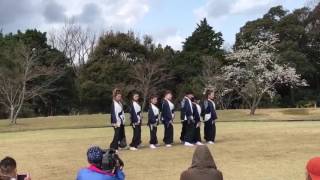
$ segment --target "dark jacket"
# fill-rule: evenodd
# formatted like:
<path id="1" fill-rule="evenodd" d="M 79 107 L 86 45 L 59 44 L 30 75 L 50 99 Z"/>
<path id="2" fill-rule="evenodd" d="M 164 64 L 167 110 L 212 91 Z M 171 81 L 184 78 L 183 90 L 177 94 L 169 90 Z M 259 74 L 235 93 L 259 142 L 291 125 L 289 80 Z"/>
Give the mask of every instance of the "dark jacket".
<path id="1" fill-rule="evenodd" d="M 169 122 L 173 120 L 173 119 L 172 115 L 174 111 L 171 111 L 169 104 L 167 100 L 163 100 L 162 105 L 162 111 L 161 115 L 162 117 L 162 121 L 164 124 L 168 124 Z"/>
<path id="2" fill-rule="evenodd" d="M 193 155 L 193 158 L 191 167 L 187 170 L 182 173 L 180 177 L 180 180 L 223 180 L 223 176 L 222 174 L 217 168 L 213 158 L 208 147 L 204 145 L 205 146 L 197 146 L 197 147 Z"/>
<path id="3" fill-rule="evenodd" d="M 117 123 L 117 116 L 118 116 L 115 112 L 115 107 L 113 106 L 115 106 L 113 101 L 112 100 L 111 111 L 111 123 Z"/>
<path id="4" fill-rule="evenodd" d="M 111 123 L 118 123 L 119 120 L 121 123 L 122 124 L 124 124 L 124 120 L 122 116 L 121 118 L 121 115 L 124 114 L 123 107 L 122 107 L 121 111 L 117 112 L 116 113 L 115 103 L 116 102 L 112 101 L 111 110 Z"/>
<path id="5" fill-rule="evenodd" d="M 189 101 L 191 101 L 185 97 L 184 97 L 182 101 L 181 102 L 181 121 L 183 121 L 188 120 L 192 118 L 193 114 L 192 108 Z"/>
<path id="6" fill-rule="evenodd" d="M 198 109 L 196 105 L 197 104 L 192 104 L 193 112 L 194 122 L 196 123 L 200 122 L 201 118 L 199 111 L 198 113 Z"/>
<path id="7" fill-rule="evenodd" d="M 159 115 L 155 115 L 153 109 L 152 110 L 152 105 L 150 104 L 148 111 L 148 125 L 159 123 L 158 122 Z"/>
<path id="8" fill-rule="evenodd" d="M 131 124 L 138 123 L 139 121 L 139 119 L 141 115 L 141 111 L 136 112 L 136 110 L 133 103 L 134 103 L 133 100 L 130 104 L 130 116 Z M 141 119 L 140 122 L 141 124 Z"/>
<path id="9" fill-rule="evenodd" d="M 205 100 L 202 104 L 202 115 L 204 119 L 205 114 L 211 114 L 211 117 L 209 121 L 215 121 L 217 118 L 216 110 L 213 103 L 211 101 L 207 100 Z"/>

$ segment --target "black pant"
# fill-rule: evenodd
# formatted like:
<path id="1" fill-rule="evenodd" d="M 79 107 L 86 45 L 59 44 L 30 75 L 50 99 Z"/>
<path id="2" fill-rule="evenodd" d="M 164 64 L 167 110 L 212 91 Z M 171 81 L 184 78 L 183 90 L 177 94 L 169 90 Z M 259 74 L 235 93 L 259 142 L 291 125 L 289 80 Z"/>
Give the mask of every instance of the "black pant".
<path id="1" fill-rule="evenodd" d="M 185 139 L 186 127 L 186 121 L 182 121 L 182 127 L 180 139 L 181 141 L 185 141 L 185 140 L 184 137 Z"/>
<path id="2" fill-rule="evenodd" d="M 196 127 L 197 124 L 195 124 L 195 131 L 194 138 L 194 142 L 201 142 L 201 128 L 200 127 Z"/>
<path id="3" fill-rule="evenodd" d="M 163 142 L 166 144 L 171 144 L 173 143 L 173 139 L 174 133 L 173 126 L 170 122 L 169 124 L 164 124 L 164 137 Z"/>
<path id="4" fill-rule="evenodd" d="M 216 131 L 216 127 L 215 123 L 211 123 L 213 122 L 209 120 L 210 121 L 206 121 L 204 127 L 204 139 L 207 141 L 213 141 L 213 142 L 215 141 Z"/>
<path id="5" fill-rule="evenodd" d="M 192 143 L 194 143 L 195 127 L 195 124 L 194 123 L 190 121 L 186 121 L 185 128 L 185 134 L 184 138 L 185 142 Z"/>
<path id="6" fill-rule="evenodd" d="M 150 142 L 149 143 L 154 145 L 158 144 L 157 133 L 157 127 L 155 126 L 149 125 L 150 131 Z"/>
<path id="7" fill-rule="evenodd" d="M 132 141 L 130 145 L 130 147 L 134 147 L 136 148 L 140 145 L 141 141 L 141 125 L 132 125 L 133 131 L 133 136 Z"/>
<path id="8" fill-rule="evenodd" d="M 120 127 L 114 127 L 114 135 L 113 140 L 110 145 L 110 148 L 118 150 L 119 146 L 122 148 L 126 147 L 126 142 L 125 129 L 124 125 L 120 125 Z"/>

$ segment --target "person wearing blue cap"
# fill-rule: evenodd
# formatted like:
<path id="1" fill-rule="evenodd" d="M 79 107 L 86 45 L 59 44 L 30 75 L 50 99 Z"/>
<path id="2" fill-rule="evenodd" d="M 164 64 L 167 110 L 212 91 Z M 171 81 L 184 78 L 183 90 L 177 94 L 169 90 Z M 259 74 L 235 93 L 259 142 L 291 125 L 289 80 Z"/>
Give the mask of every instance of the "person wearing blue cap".
<path id="1" fill-rule="evenodd" d="M 119 168 L 116 168 L 115 163 L 112 163 L 112 161 L 108 162 L 107 167 L 109 168 L 101 168 L 104 166 L 103 162 L 104 156 L 106 152 L 99 147 L 98 146 L 94 146 L 90 148 L 89 148 L 87 152 L 87 159 L 90 166 L 86 168 L 81 169 L 78 173 L 77 178 L 77 180 L 124 180 L 125 176 L 122 169 L 123 165 Z M 108 157 L 107 160 L 109 160 Z"/>

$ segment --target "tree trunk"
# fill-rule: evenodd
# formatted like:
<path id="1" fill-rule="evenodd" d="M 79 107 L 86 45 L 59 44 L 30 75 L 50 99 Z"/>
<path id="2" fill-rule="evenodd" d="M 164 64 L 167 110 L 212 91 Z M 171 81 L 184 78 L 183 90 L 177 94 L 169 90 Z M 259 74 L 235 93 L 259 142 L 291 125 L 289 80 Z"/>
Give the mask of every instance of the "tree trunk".
<path id="1" fill-rule="evenodd" d="M 22 90 L 21 95 L 19 101 L 18 107 L 17 109 L 14 113 L 14 119 L 13 117 L 14 124 L 17 124 L 17 119 L 22 107 L 24 103 L 25 98 L 26 82 L 24 81 Z"/>
<path id="2" fill-rule="evenodd" d="M 261 95 L 258 95 L 257 99 L 258 98 L 257 100 L 255 97 L 254 101 L 250 107 L 250 115 L 255 115 L 255 112 L 260 103 L 261 100 L 263 96 L 263 94 L 259 94 Z"/>
<path id="3" fill-rule="evenodd" d="M 17 124 L 17 119 L 23 104 L 24 103 L 21 103 L 15 113 L 14 117 L 13 121 L 14 119 L 14 124 Z"/>
<path id="4" fill-rule="evenodd" d="M 10 119 L 12 125 L 14 122 L 14 108 L 12 105 L 10 108 Z"/>
<path id="5" fill-rule="evenodd" d="M 291 103 L 291 107 L 296 107 L 297 106 L 295 101 L 295 97 L 294 90 L 293 88 L 290 88 L 290 97 Z"/>
<path id="6" fill-rule="evenodd" d="M 141 105 L 142 112 L 144 112 L 147 100 L 147 95 L 143 95 L 143 99 L 142 106 Z"/>
<path id="7" fill-rule="evenodd" d="M 251 106 L 250 111 L 250 115 L 255 115 L 255 112 L 257 107 L 258 106 L 255 105 Z"/>
<path id="8" fill-rule="evenodd" d="M 222 110 L 226 109 L 225 108 L 224 101 L 223 102 L 223 97 L 221 97 L 219 98 L 220 104 L 221 111 Z"/>

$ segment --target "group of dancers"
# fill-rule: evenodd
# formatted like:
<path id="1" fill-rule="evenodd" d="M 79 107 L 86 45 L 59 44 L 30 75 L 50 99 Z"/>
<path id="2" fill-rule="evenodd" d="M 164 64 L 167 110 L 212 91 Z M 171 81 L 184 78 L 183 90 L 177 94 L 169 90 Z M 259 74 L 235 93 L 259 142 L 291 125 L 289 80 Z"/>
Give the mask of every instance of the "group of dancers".
<path id="1" fill-rule="evenodd" d="M 215 122 L 217 118 L 216 110 L 216 106 L 214 102 L 214 92 L 211 90 L 206 90 L 204 100 L 200 102 L 200 100 L 196 98 L 192 92 L 186 92 L 184 97 L 181 102 L 181 117 L 182 129 L 180 137 L 181 142 L 186 146 L 203 145 L 201 138 L 201 123 L 204 123 L 204 138 L 207 144 L 215 144 L 216 129 Z M 156 95 L 151 95 L 149 99 L 148 118 L 148 124 L 150 131 L 150 148 L 154 149 L 158 147 L 157 128 L 160 123 L 162 123 L 164 127 L 164 136 L 163 141 L 166 147 L 172 147 L 174 139 L 174 131 L 173 122 L 175 118 L 175 106 L 172 101 L 173 95 L 171 91 L 166 90 L 158 108 L 158 103 L 159 97 Z M 125 132 L 125 115 L 122 100 L 122 93 L 120 89 L 115 89 L 113 92 L 113 99 L 111 111 L 111 123 L 114 130 L 114 135 L 113 140 L 110 145 L 110 148 L 117 150 L 120 148 L 126 148 L 127 146 Z M 133 131 L 133 137 L 131 142 L 129 145 L 129 149 L 135 151 L 142 145 L 141 136 L 142 114 L 142 109 L 139 103 L 139 93 L 135 92 L 131 95 L 130 106 L 130 118 Z"/>

